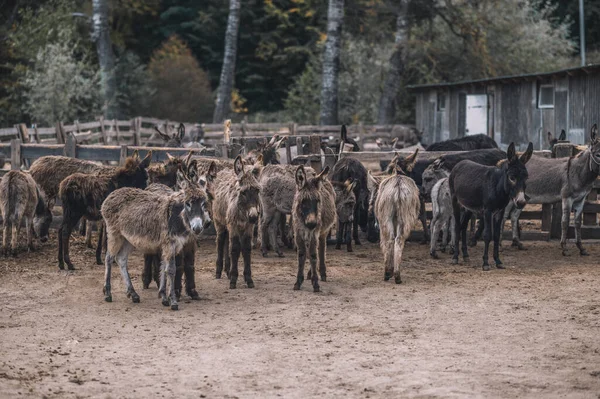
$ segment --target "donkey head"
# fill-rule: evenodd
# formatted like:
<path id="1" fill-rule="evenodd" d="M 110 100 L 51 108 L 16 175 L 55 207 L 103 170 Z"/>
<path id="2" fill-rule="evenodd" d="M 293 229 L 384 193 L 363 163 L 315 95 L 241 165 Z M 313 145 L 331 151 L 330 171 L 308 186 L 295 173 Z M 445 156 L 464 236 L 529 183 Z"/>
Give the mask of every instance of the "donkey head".
<path id="1" fill-rule="evenodd" d="M 343 223 L 349 222 L 353 222 L 354 210 L 356 203 L 356 197 L 354 193 L 354 189 L 356 185 L 356 181 L 354 181 L 350 178 L 344 182 L 332 182 L 336 197 L 336 201 L 335 199 L 337 213 L 339 221 Z"/>
<path id="2" fill-rule="evenodd" d="M 183 192 L 183 206 L 180 214 L 183 220 L 188 222 L 190 227 L 196 234 L 200 234 L 204 229 L 209 227 L 211 223 L 210 210 L 210 203 L 206 192 L 199 184 L 191 181 L 181 168 L 177 173 L 178 188 Z"/>
<path id="3" fill-rule="evenodd" d="M 598 135 L 598 129 L 597 124 L 594 124 L 591 129 L 590 137 L 591 141 L 589 146 L 590 154 L 590 170 L 598 171 L 600 166 L 600 138 Z"/>
<path id="4" fill-rule="evenodd" d="M 311 230 L 315 229 L 319 223 L 321 218 L 321 200 L 320 187 L 322 182 L 326 177 L 329 171 L 328 166 L 320 173 L 314 177 L 308 178 L 304 166 L 299 166 L 296 170 L 295 176 L 297 187 L 297 194 L 298 198 L 297 202 L 299 209 L 295 210 L 298 212 L 304 226 Z"/>
<path id="5" fill-rule="evenodd" d="M 36 189 L 38 197 L 38 201 L 36 205 L 35 213 L 34 218 L 34 229 L 35 233 L 42 243 L 46 242 L 48 240 L 49 230 L 50 225 L 52 221 L 52 214 L 47 204 L 45 196 L 36 184 Z"/>
<path id="6" fill-rule="evenodd" d="M 352 147 L 352 152 L 359 152 L 360 148 L 355 140 L 347 137 L 347 130 L 346 125 L 342 125 L 341 132 L 341 144 L 339 145 L 343 146 L 345 144 L 351 144 L 353 148 Z"/>
<path id="7" fill-rule="evenodd" d="M 152 151 L 149 151 L 144 159 L 140 159 L 137 149 L 135 150 L 131 157 L 127 158 L 124 166 L 119 168 L 116 175 L 116 184 L 118 188 L 123 187 L 131 187 L 143 189 L 146 188 L 148 179 L 148 174 L 147 170 L 150 164 L 152 156 Z"/>
<path id="8" fill-rule="evenodd" d="M 164 147 L 169 147 L 178 148 L 182 146 L 182 141 L 185 134 L 185 126 L 181 122 L 176 132 L 171 135 L 161 132 L 157 126 L 155 126 L 155 129 L 164 142 Z"/>
<path id="9" fill-rule="evenodd" d="M 562 129 L 560 134 L 558 138 L 554 137 L 551 132 L 547 132 L 549 146 L 550 146 L 549 150 L 552 150 L 555 145 L 560 141 L 566 141 L 566 133 L 564 129 Z"/>
<path id="10" fill-rule="evenodd" d="M 521 209 L 526 205 L 527 201 L 525 194 L 526 184 L 528 176 L 528 172 L 525 165 L 531 157 L 533 152 L 533 144 L 530 142 L 526 151 L 521 156 L 517 156 L 514 143 L 511 142 L 507 151 L 507 161 L 502 164 L 501 169 L 504 174 L 504 186 L 517 208 Z"/>
<path id="11" fill-rule="evenodd" d="M 156 165 L 152 165 L 148 170 L 149 180 L 152 183 L 159 183 L 164 184 L 170 187 L 174 187 L 176 185 L 177 177 L 177 172 L 183 164 L 183 160 L 181 158 L 173 156 L 166 152 L 167 159 L 164 163 Z"/>
<path id="12" fill-rule="evenodd" d="M 449 176 L 449 172 L 443 168 L 443 158 L 439 158 L 426 168 L 422 175 L 422 187 L 421 192 L 426 196 L 430 196 L 433 188 L 436 183 L 441 179 Z"/>
<path id="13" fill-rule="evenodd" d="M 236 206 L 239 212 L 245 215 L 249 223 L 255 223 L 258 221 L 260 205 L 259 197 L 260 189 L 255 168 L 251 166 L 245 166 L 240 155 L 234 160 L 234 171 L 237 177 L 237 202 Z"/>
<path id="14" fill-rule="evenodd" d="M 416 163 L 417 157 L 420 148 L 417 148 L 414 153 L 406 157 L 401 157 L 397 151 L 394 158 L 388 167 L 388 173 L 392 173 L 394 171 L 398 174 L 408 175 L 413 169 Z"/>

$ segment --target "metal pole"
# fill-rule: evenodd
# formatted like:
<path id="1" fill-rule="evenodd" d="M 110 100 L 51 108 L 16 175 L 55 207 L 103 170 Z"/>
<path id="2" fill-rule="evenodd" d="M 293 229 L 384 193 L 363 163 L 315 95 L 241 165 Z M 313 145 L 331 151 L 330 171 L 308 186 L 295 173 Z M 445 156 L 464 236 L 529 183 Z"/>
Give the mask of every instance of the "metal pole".
<path id="1" fill-rule="evenodd" d="M 579 0 L 579 8 L 580 30 L 580 44 L 581 62 L 581 66 L 585 66 L 586 64 L 585 51 L 585 32 L 584 9 L 584 5 L 583 0 Z"/>

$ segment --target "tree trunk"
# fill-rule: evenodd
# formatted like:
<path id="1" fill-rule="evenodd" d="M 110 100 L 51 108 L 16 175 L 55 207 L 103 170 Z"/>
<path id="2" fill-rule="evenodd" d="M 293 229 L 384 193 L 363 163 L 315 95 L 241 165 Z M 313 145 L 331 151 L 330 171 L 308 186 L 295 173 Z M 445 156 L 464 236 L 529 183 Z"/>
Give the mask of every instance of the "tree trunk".
<path id="1" fill-rule="evenodd" d="M 114 74 L 115 60 L 110 37 L 109 18 L 109 9 L 108 0 L 93 0 L 93 39 L 96 44 L 97 52 L 100 66 L 101 80 L 104 102 L 104 114 L 106 118 L 112 119 L 117 117 L 116 91 L 116 82 Z"/>
<path id="2" fill-rule="evenodd" d="M 401 78 L 404 71 L 404 52 L 407 35 L 407 6 L 408 0 L 402 0 L 398 8 L 397 25 L 395 40 L 395 49 L 390 59 L 390 70 L 385 82 L 380 100 L 378 112 L 378 124 L 391 124 L 395 115 L 395 99 L 400 89 Z"/>
<path id="3" fill-rule="evenodd" d="M 327 37 L 323 57 L 323 66 L 322 77 L 320 125 L 334 125 L 338 124 L 338 81 L 340 58 L 341 38 L 342 24 L 344 12 L 344 0 L 329 0 L 327 30 Z"/>
<path id="4" fill-rule="evenodd" d="M 219 86 L 217 90 L 217 98 L 215 110 L 213 116 L 213 123 L 221 123 L 225 120 L 229 113 L 233 87 L 234 87 L 235 67 L 237 51 L 237 44 L 240 19 L 240 4 L 241 0 L 230 0 L 229 14 L 228 19 L 225 40 L 225 47 L 223 63 L 220 77 Z"/>

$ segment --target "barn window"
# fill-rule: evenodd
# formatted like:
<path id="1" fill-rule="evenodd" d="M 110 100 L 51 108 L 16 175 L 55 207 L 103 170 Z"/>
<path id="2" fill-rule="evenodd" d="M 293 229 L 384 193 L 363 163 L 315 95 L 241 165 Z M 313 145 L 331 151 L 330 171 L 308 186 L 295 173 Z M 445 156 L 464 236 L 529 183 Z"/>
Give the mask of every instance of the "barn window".
<path id="1" fill-rule="evenodd" d="M 538 108 L 554 108 L 554 84 L 543 84 L 539 86 L 538 97 Z"/>
<path id="2" fill-rule="evenodd" d="M 446 108 L 446 94 L 444 93 L 438 93 L 437 96 L 437 105 L 438 111 L 444 111 Z"/>

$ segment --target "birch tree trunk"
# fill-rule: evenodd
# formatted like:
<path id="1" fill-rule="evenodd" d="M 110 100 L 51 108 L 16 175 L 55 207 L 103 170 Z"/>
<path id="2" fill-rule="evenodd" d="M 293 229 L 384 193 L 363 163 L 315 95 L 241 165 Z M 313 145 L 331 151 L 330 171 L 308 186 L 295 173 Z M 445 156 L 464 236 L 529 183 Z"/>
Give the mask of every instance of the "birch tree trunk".
<path id="1" fill-rule="evenodd" d="M 220 77 L 219 86 L 217 90 L 217 97 L 215 110 L 213 116 L 213 123 L 222 123 L 224 119 L 228 116 L 232 95 L 232 91 L 234 86 L 235 68 L 237 49 L 238 33 L 239 29 L 241 0 L 230 0 L 229 14 L 225 38 L 225 47 L 223 63 Z"/>
<path id="2" fill-rule="evenodd" d="M 101 80 L 104 102 L 104 116 L 109 119 L 117 118 L 116 89 L 116 82 L 114 74 L 115 60 L 110 37 L 109 16 L 109 9 L 108 0 L 93 0 L 93 39 L 95 42 L 100 66 Z"/>
<path id="3" fill-rule="evenodd" d="M 401 78 L 405 68 L 404 62 L 405 52 L 405 45 L 407 37 L 407 12 L 408 0 L 400 0 L 400 4 L 398 8 L 397 22 L 397 28 L 395 38 L 395 49 L 390 59 L 390 70 L 385 82 L 380 100 L 378 111 L 378 124 L 388 124 L 392 123 L 395 113 L 395 99 L 400 89 Z"/>
<path id="4" fill-rule="evenodd" d="M 344 0 L 329 0 L 328 10 L 327 37 L 323 57 L 323 64 L 322 77 L 320 125 L 334 125 L 338 124 L 338 80 L 340 60 L 341 36 L 344 11 Z"/>

